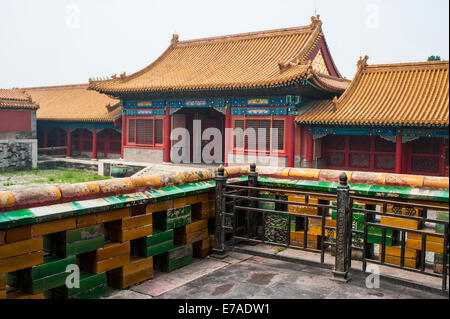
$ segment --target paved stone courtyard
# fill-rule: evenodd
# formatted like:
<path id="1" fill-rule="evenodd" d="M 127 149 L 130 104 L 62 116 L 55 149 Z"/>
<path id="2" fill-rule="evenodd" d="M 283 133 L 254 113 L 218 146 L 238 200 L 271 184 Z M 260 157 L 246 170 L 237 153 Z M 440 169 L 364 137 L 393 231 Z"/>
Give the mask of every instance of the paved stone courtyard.
<path id="1" fill-rule="evenodd" d="M 352 275 L 352 280 L 347 284 L 342 284 L 330 280 L 332 270 L 317 267 L 234 252 L 230 252 L 227 258 L 220 260 L 210 257 L 203 259 L 194 259 L 194 263 L 169 273 L 155 273 L 154 279 L 134 286 L 127 290 L 119 290 L 109 289 L 106 299 L 147 299 L 151 298 L 170 299 L 446 299 L 448 296 L 396 284 L 381 279 L 379 289 L 368 289 L 365 285 L 365 276 L 357 273 Z"/>

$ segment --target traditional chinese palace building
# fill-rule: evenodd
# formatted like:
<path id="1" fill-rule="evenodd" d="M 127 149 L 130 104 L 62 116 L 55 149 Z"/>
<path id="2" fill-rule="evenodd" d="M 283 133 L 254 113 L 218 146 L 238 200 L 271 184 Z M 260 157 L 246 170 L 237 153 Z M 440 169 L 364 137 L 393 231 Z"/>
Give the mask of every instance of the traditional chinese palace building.
<path id="1" fill-rule="evenodd" d="M 190 150 L 191 161 L 198 157 L 200 149 L 193 148 L 195 138 L 193 128 L 194 120 L 201 120 L 202 130 L 212 127 L 218 129 L 225 136 L 225 128 L 255 128 L 257 141 L 266 141 L 264 150 L 256 152 L 246 136 L 240 138 L 224 137 L 221 162 L 230 163 L 247 162 L 248 157 L 258 155 L 257 161 L 268 158 L 277 159 L 279 165 L 292 167 L 301 165 L 301 141 L 307 144 L 306 153 L 312 148 L 312 135 L 295 126 L 295 117 L 299 109 L 319 100 L 330 99 L 343 93 L 350 82 L 341 77 L 332 59 L 321 27 L 322 23 L 318 17 L 312 17 L 312 23 L 307 26 L 186 41 L 179 41 L 175 34 L 171 44 L 159 58 L 147 67 L 131 75 L 114 76 L 107 80 L 89 81 L 91 89 L 120 100 L 123 109 L 122 126 L 122 147 L 124 160 L 159 162 L 171 162 L 170 150 L 175 141 L 170 140 L 171 131 L 177 128 L 186 128 L 190 134 L 190 143 L 185 144 Z M 278 138 L 271 138 L 273 128 L 278 129 Z"/>
<path id="2" fill-rule="evenodd" d="M 39 148 L 43 149 L 43 153 L 64 155 L 68 157 L 109 158 L 121 158 L 121 108 L 118 100 L 88 89 L 88 84 L 74 85 L 30 88 L 24 90 L 41 106 L 37 112 L 37 132 L 39 143 Z"/>
<path id="3" fill-rule="evenodd" d="M 367 57 L 358 61 L 358 70 L 349 87 L 339 99 L 326 100 L 302 109 L 296 119 L 297 123 L 313 137 L 315 145 L 312 156 L 316 159 L 321 159 L 321 166 L 326 168 L 365 171 L 378 171 L 424 175 L 432 175 L 449 176 L 449 144 L 448 140 L 449 110 L 449 61 L 408 63 L 381 65 L 367 65 Z"/>
<path id="4" fill-rule="evenodd" d="M 181 41 L 174 35 L 170 45 L 159 58 L 145 68 L 131 75 L 113 75 L 110 79 L 92 80 L 87 84 L 24 89 L 40 107 L 36 113 L 39 147 L 62 155 L 96 158 L 121 158 L 127 161 L 157 162 L 171 162 L 174 153 L 180 153 L 180 129 L 188 132 L 189 136 L 181 148 L 189 150 L 188 162 L 199 163 L 203 161 L 202 150 L 208 150 L 226 165 L 255 162 L 259 165 L 274 165 L 292 167 L 313 167 L 346 170 L 392 172 L 412 174 L 448 176 L 449 61 L 372 65 L 367 64 L 367 57 L 359 59 L 356 74 L 352 81 L 342 78 L 333 60 L 324 36 L 319 16 L 314 16 L 308 26 Z M 37 108 L 35 103 L 26 110 L 30 113 L 16 121 L 18 108 L 5 108 L 0 105 L 0 130 L 16 130 L 10 126 L 27 127 Z M 206 129 L 212 129 L 220 133 L 220 149 L 209 150 L 206 146 L 217 138 Z M 226 134 L 227 129 L 254 129 L 255 136 Z M 250 137 L 256 137 L 256 146 Z M 196 129 L 200 125 L 200 134 Z"/>
<path id="5" fill-rule="evenodd" d="M 0 171 L 5 170 L 9 170 L 28 169 L 37 167 L 37 150 L 36 127 L 36 111 L 40 107 L 23 90 L 17 89 L 0 89 Z"/>

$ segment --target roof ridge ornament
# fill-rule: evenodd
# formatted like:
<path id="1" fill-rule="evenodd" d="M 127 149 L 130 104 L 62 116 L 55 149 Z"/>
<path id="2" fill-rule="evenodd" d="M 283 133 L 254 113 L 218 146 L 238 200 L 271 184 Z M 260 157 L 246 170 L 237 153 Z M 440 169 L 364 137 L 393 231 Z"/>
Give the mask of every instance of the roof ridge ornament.
<path id="1" fill-rule="evenodd" d="M 366 68 L 368 64 L 367 65 L 367 61 L 369 57 L 366 55 L 363 59 L 360 55 L 360 58 L 357 63 L 357 65 L 358 69 L 362 69 L 362 70 Z"/>
<path id="2" fill-rule="evenodd" d="M 311 26 L 313 27 L 320 26 L 322 25 L 322 21 L 320 19 L 320 15 L 318 14 L 315 15 L 317 16 L 312 16 L 311 19 Z"/>
<path id="3" fill-rule="evenodd" d="M 332 108 L 333 112 L 337 111 L 338 104 L 338 100 L 337 96 L 335 96 L 332 101 Z"/>
<path id="4" fill-rule="evenodd" d="M 312 61 L 310 60 L 308 60 L 304 63 L 297 57 L 295 61 L 283 62 L 282 61 L 278 62 L 278 65 L 281 73 L 285 72 L 288 68 L 299 66 L 306 67 L 307 73 L 311 73 L 313 71 L 312 66 Z"/>
<path id="5" fill-rule="evenodd" d="M 124 72 L 120 74 L 120 77 L 122 80 L 126 78 L 126 72 Z"/>
<path id="6" fill-rule="evenodd" d="M 179 35 L 177 34 L 173 34 L 172 37 L 171 41 L 171 45 L 176 45 L 179 41 Z"/>

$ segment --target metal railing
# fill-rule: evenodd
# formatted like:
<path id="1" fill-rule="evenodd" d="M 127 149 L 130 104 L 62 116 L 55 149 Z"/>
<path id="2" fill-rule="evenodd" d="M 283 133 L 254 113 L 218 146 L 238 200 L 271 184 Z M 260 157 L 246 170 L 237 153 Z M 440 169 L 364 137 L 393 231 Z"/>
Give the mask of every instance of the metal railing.
<path id="1" fill-rule="evenodd" d="M 362 240 L 362 247 L 352 246 L 351 249 L 362 251 L 362 270 L 366 272 L 367 262 L 441 278 L 442 282 L 442 290 L 447 290 L 448 226 L 450 222 L 427 217 L 429 213 L 449 213 L 449 207 L 427 204 L 423 204 L 397 200 L 387 200 L 350 195 L 350 213 L 348 219 L 353 221 L 354 214 L 363 214 L 362 230 L 352 229 L 350 236 L 359 236 Z M 426 262 L 426 251 L 442 254 L 443 265 L 441 274 L 432 272 Z M 375 240 L 369 241 L 368 236 L 377 236 L 379 243 L 375 244 Z M 420 241 L 419 248 L 415 245 L 408 245 L 410 241 L 416 241 Z M 441 225 L 440 232 L 432 231 L 437 225 Z M 356 203 L 362 203 L 363 208 L 358 208 Z M 374 250 L 376 244 L 379 248 L 377 254 Z M 386 253 L 387 248 L 391 254 Z M 386 218 L 385 222 L 380 218 Z M 427 240 L 427 238 L 433 239 L 433 241 Z M 431 248 L 426 246 L 436 246 Z"/>
<path id="2" fill-rule="evenodd" d="M 340 183 L 335 192 L 301 191 L 288 188 L 258 186 L 258 176 L 255 165 L 251 165 L 248 181 L 236 183 L 227 183 L 223 168 L 219 168 L 216 180 L 216 219 L 214 256 L 222 258 L 226 256 L 226 250 L 235 246 L 237 242 L 260 243 L 310 252 L 320 254 L 320 263 L 324 263 L 326 253 L 330 248 L 335 250 L 335 259 L 333 273 L 333 280 L 346 282 L 350 280 L 349 270 L 351 269 L 353 252 L 361 253 L 362 269 L 366 273 L 368 263 L 373 263 L 431 276 L 442 278 L 442 290 L 447 290 L 448 244 L 448 220 L 440 220 L 427 217 L 427 212 L 449 212 L 448 203 L 442 205 L 396 200 L 389 200 L 366 196 L 351 195 L 345 172 L 340 177 Z M 428 248 L 427 238 L 441 241 L 443 262 L 442 274 L 429 272 L 425 259 Z M 421 236 L 421 247 L 410 248 L 408 244 L 409 237 Z M 440 225 L 441 233 L 431 232 L 419 227 L 431 224 Z M 410 258 L 413 251 L 421 251 L 416 259 Z M 384 218 L 395 218 L 395 223 L 386 223 Z M 417 222 L 417 227 L 408 226 L 406 221 Z M 379 246 L 379 255 L 374 254 L 376 244 Z M 417 263 L 417 267 L 411 266 L 411 260 Z M 314 232 L 310 231 L 310 226 L 314 225 Z M 291 234 L 296 236 L 295 241 Z"/>

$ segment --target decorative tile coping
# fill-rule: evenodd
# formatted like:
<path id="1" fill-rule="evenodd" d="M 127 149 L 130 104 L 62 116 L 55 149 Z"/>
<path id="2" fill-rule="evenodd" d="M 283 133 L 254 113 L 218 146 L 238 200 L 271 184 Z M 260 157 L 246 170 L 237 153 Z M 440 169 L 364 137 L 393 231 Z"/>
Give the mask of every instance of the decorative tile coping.
<path id="1" fill-rule="evenodd" d="M 216 169 L 196 169 L 175 174 L 160 174 L 143 177 L 122 178 L 100 181 L 26 189 L 22 190 L 0 192 L 0 214 L 10 211 L 40 206 L 44 206 L 89 200 L 106 198 L 119 195 L 144 193 L 155 189 L 204 181 L 213 180 L 216 174 Z M 428 189 L 449 190 L 449 179 L 445 177 L 393 174 L 385 173 L 346 171 L 349 183 L 355 185 L 368 185 L 384 187 L 388 186 L 395 187 L 403 187 L 409 189 L 409 192 L 414 193 L 413 189 Z M 342 170 L 334 170 L 298 168 L 257 167 L 258 174 L 262 177 L 289 179 L 294 183 L 300 180 L 305 182 L 309 181 L 337 183 Z M 246 176 L 249 172 L 249 166 L 234 166 L 225 168 L 225 175 L 229 177 Z"/>
<path id="2" fill-rule="evenodd" d="M 361 184 L 349 184 L 350 188 L 350 193 L 356 195 L 392 199 L 403 199 L 423 201 L 442 202 L 449 202 L 449 190 L 425 189 L 402 187 L 385 186 Z M 334 182 L 310 181 L 302 180 L 280 179 L 268 177 L 259 177 L 258 180 L 259 185 L 264 186 L 296 189 L 303 190 L 336 193 L 336 189 L 339 184 L 340 183 Z"/>
<path id="3" fill-rule="evenodd" d="M 177 198 L 214 191 L 215 187 L 215 181 L 206 181 L 186 184 L 141 192 L 106 197 L 31 208 L 16 210 L 0 214 L 0 230 L 30 224 L 83 215 L 140 205 L 144 205 Z M 425 189 L 372 185 L 358 184 L 349 184 L 351 194 L 382 198 L 417 200 L 437 202 L 449 202 L 449 190 Z M 262 176 L 257 179 L 260 186 L 277 187 L 303 190 L 327 192 L 335 193 L 338 182 L 284 179 Z M 247 181 L 247 175 L 231 179 L 230 182 Z"/>

